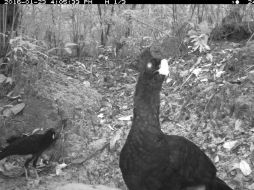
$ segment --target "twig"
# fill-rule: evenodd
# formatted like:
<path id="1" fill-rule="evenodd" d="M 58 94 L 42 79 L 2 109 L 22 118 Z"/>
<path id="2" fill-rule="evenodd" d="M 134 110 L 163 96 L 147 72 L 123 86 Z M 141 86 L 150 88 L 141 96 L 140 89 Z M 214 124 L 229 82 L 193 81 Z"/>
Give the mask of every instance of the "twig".
<path id="1" fill-rule="evenodd" d="M 208 107 L 209 106 L 211 101 L 217 93 L 217 90 L 209 99 L 205 107 L 204 113 L 207 111 Z"/>
<path id="2" fill-rule="evenodd" d="M 85 158 L 81 160 L 77 163 L 72 163 L 69 165 L 82 164 L 94 157 L 101 152 L 106 148 L 108 147 L 110 143 L 109 142 L 107 143 L 101 148 L 97 150 L 96 151 Z"/>
<path id="3" fill-rule="evenodd" d="M 246 44 L 251 40 L 254 35 L 254 31 L 251 36 L 246 43 Z"/>

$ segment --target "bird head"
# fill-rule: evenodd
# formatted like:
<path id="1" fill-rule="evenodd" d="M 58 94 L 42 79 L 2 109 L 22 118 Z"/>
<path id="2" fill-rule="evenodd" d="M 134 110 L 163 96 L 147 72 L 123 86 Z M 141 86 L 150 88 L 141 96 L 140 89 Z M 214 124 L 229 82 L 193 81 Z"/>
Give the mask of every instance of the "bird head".
<path id="1" fill-rule="evenodd" d="M 146 49 L 141 55 L 139 64 L 140 78 L 142 78 L 147 84 L 155 86 L 161 86 L 162 83 L 165 78 L 169 73 L 169 68 L 168 61 L 165 59 L 160 59 L 154 58 L 151 54 L 149 49 Z"/>
<path id="2" fill-rule="evenodd" d="M 45 132 L 46 136 L 51 138 L 51 140 L 56 140 L 56 133 L 55 129 L 51 128 L 49 129 Z"/>

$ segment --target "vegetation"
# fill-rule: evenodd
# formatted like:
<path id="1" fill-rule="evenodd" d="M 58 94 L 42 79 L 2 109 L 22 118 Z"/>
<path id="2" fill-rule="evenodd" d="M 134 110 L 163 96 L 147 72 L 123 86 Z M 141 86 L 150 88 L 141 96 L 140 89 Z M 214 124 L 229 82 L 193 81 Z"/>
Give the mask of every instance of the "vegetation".
<path id="1" fill-rule="evenodd" d="M 235 189 L 254 189 L 254 121 L 253 117 L 254 105 L 253 87 L 254 79 L 253 61 L 254 47 L 253 6 L 249 5 L 136 5 L 81 5 L 77 6 L 57 5 L 52 6 L 34 5 L 15 6 L 5 5 L 0 7 L 0 43 L 0 134 L 0 145 L 4 147 L 6 138 L 14 134 L 30 133 L 39 128 L 57 127 L 61 132 L 61 138 L 53 149 L 44 155 L 51 162 L 50 166 L 41 164 L 40 181 L 24 182 L 21 170 L 23 158 L 15 157 L 0 162 L 0 189 L 52 189 L 68 182 L 79 182 L 87 184 L 101 184 L 126 190 L 118 165 L 119 153 L 130 128 L 133 105 L 134 86 L 137 79 L 138 56 L 145 48 L 150 47 L 154 57 L 170 59 L 170 76 L 164 84 L 162 93 L 161 114 L 162 129 L 166 133 L 182 135 L 193 141 L 207 153 L 217 166 L 219 176 Z M 68 125 L 58 125 L 62 120 L 68 118 Z"/>

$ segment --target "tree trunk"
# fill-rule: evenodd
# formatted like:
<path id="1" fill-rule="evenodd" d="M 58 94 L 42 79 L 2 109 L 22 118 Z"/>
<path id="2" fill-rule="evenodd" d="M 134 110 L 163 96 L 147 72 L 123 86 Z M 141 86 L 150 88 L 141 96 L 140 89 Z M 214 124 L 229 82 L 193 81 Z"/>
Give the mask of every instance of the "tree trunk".
<path id="1" fill-rule="evenodd" d="M 102 17 L 102 12 L 100 4 L 96 5 L 98 6 L 98 11 L 100 19 L 101 31 L 101 45 L 105 46 L 104 32 L 103 28 Z"/>
<path id="2" fill-rule="evenodd" d="M 18 5 L 14 5 L 10 4 L 12 5 L 4 5 L 0 6 L 0 33 L 3 33 L 1 34 L 0 35 L 0 57 L 4 57 L 8 50 L 8 43 L 9 39 L 16 35 L 16 30 L 18 25 L 19 15 L 19 9 Z M 15 34 L 14 32 L 15 30 Z"/>

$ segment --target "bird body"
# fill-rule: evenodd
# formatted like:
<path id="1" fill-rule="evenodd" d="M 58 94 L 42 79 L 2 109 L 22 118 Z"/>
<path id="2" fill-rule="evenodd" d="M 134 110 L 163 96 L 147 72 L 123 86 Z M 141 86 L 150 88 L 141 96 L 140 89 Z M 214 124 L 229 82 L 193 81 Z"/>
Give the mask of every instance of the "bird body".
<path id="1" fill-rule="evenodd" d="M 134 114 L 132 126 L 125 143 L 120 154 L 120 163 L 119 163 L 123 178 L 129 190 L 188 190 L 188 188 L 205 185 L 206 190 L 233 190 L 222 181 L 216 177 L 217 170 L 212 162 L 204 152 L 192 142 L 182 136 L 170 135 L 164 134 L 161 130 L 159 119 L 160 99 L 160 93 L 164 77 L 155 71 L 160 70 L 160 60 L 154 59 L 149 52 L 144 52 L 140 68 L 140 75 L 136 87 L 134 98 L 134 107 L 133 114 Z M 148 63 L 153 63 L 151 67 Z"/>
<path id="2" fill-rule="evenodd" d="M 10 144 L 9 145 L 1 150 L 0 155 L 0 160 L 1 160 L 6 157 L 13 155 L 27 155 L 32 154 L 32 157 L 26 160 L 25 165 L 25 170 L 28 166 L 29 164 L 33 159 L 33 167 L 36 168 L 36 164 L 39 157 L 42 153 L 44 151 L 56 140 L 56 135 L 55 130 L 51 128 L 51 129 L 47 130 L 44 134 L 34 134 L 29 136 L 15 137 L 11 137 L 6 141 Z M 27 174 L 26 172 L 26 176 L 27 178 Z"/>
<path id="3" fill-rule="evenodd" d="M 23 135 L 19 136 L 12 136 L 7 139 L 6 142 L 9 144 L 13 143 L 15 141 L 24 137 L 27 137 L 29 135 Z"/>

